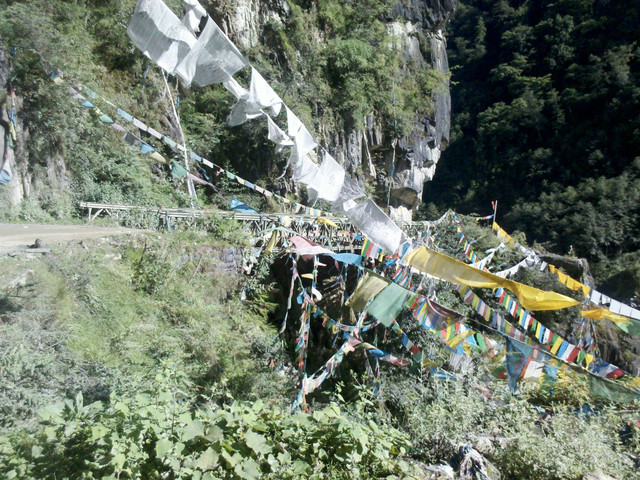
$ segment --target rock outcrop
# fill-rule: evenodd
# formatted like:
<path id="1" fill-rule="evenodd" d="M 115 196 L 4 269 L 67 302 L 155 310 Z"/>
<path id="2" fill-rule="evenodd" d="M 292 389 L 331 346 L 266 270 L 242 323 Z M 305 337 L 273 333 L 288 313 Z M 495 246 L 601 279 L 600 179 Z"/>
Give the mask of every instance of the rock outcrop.
<path id="1" fill-rule="evenodd" d="M 446 49 L 446 40 L 442 31 L 457 4 L 456 0 L 402 0 L 392 8 L 386 21 L 388 33 L 395 39 L 394 44 L 400 47 L 405 58 L 417 64 L 429 63 L 433 69 L 442 79 L 441 85 L 433 94 L 433 111 L 416 114 L 411 133 L 401 138 L 396 139 L 382 129 L 382 120 L 372 114 L 367 117 L 363 128 L 356 127 L 355 122 L 345 119 L 343 128 L 338 131 L 320 125 L 317 132 L 339 163 L 361 183 L 377 181 L 378 187 L 382 185 L 389 196 L 391 215 L 398 220 L 408 221 L 420 203 L 425 182 L 432 179 L 442 151 L 446 148 L 449 141 L 451 106 L 448 77 L 449 71 Z M 290 11 L 287 3 L 282 0 L 271 0 L 264 2 L 241 0 L 230 6 L 221 2 L 212 2 L 210 12 L 218 12 L 215 19 L 241 49 L 251 48 L 264 41 L 265 26 L 270 22 L 285 24 Z"/>

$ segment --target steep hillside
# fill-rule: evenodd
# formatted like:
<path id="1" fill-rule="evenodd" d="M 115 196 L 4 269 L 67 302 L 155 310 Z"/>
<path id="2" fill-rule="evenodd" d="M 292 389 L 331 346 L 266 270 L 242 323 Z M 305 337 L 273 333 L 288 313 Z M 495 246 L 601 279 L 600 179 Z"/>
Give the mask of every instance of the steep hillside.
<path id="1" fill-rule="evenodd" d="M 199 18 L 195 1 L 0 0 L 0 81 L 3 85 L 0 220 L 81 223 L 80 200 L 151 208 L 90 207 L 90 222 L 143 227 L 120 236 L 92 227 L 102 237 L 76 236 L 5 250 L 0 259 L 0 474 L 3 478 L 278 479 L 465 479 L 600 480 L 636 478 L 640 463 L 640 310 L 629 305 L 636 291 L 636 186 L 640 165 L 627 150 L 633 147 L 636 93 L 635 9 L 615 40 L 609 32 L 624 12 L 609 2 L 483 1 L 462 5 L 451 41 L 459 68 L 459 104 L 449 169 L 425 196 L 432 222 L 392 222 L 411 218 L 449 140 L 449 77 L 444 30 L 458 2 L 451 0 L 326 0 L 204 1 L 212 19 Z M 599 106 L 607 114 L 618 145 L 576 133 L 596 130 L 586 112 Z M 18 223 L 0 232 L 0 254 L 12 232 L 30 229 Z M 482 217 L 457 214 L 446 205 L 484 212 Z M 219 74 L 222 85 L 194 79 Z M 488 201 L 498 198 L 498 217 L 488 211 Z M 591 170 L 576 161 L 588 153 Z M 244 215 L 229 218 L 230 204 Z"/>
<path id="2" fill-rule="evenodd" d="M 266 138 L 266 126 L 256 122 L 232 128 L 224 123 L 235 98 L 219 85 L 187 90 L 170 81 L 172 94 L 166 90 L 159 67 L 153 65 L 133 46 L 126 33 L 136 1 L 122 0 L 103 3 L 34 0 L 25 2 L 4 2 L 0 22 L 0 80 L 7 89 L 3 94 L 8 111 L 15 111 L 15 144 L 9 177 L 15 177 L 0 192 L 11 205 L 19 205 L 26 212 L 3 212 L 14 216 L 33 217 L 40 210 L 57 218 L 73 216 L 78 200 L 147 205 L 189 205 L 189 200 L 173 187 L 167 166 L 146 163 L 119 142 L 113 132 L 105 131 L 91 114 L 69 98 L 67 87 L 80 84 L 157 130 L 179 140 L 178 123 L 169 100 L 174 97 L 190 149 L 253 182 L 304 201 L 306 193 L 297 189 L 287 178 L 276 180 L 286 165 L 286 156 L 274 152 Z M 449 135 L 448 63 L 442 30 L 456 2 L 409 2 L 405 5 L 385 0 L 371 0 L 358 7 L 333 1 L 315 3 L 278 1 L 253 3 L 202 2 L 204 6 L 319 140 L 358 182 L 372 191 L 383 205 L 390 205 L 393 213 L 407 219 L 419 204 L 424 182 L 431 178 Z M 198 201 L 227 206 L 228 198 L 215 197 L 205 186 Z M 49 81 L 52 71 L 63 75 L 71 84 L 57 85 Z M 184 10 L 181 1 L 166 2 L 180 16 Z M 252 199 L 255 206 L 270 209 L 259 196 Z M 241 73 L 240 81 L 249 84 L 248 72 Z M 95 105 L 111 115 L 106 104 Z M 9 123 L 6 118 L 3 127 L 9 133 Z M 171 160 L 170 150 L 161 153 Z"/>
<path id="3" fill-rule="evenodd" d="M 497 0 L 493 1 L 462 1 L 449 30 L 449 51 L 454 70 L 452 142 L 444 157 L 435 180 L 425 192 L 424 200 L 444 209 L 454 206 L 461 211 L 484 211 L 491 200 L 499 200 L 502 221 L 508 229 L 524 231 L 530 240 L 541 242 L 558 253 L 586 257 L 592 264 L 592 272 L 611 294 L 631 299 L 640 287 L 638 273 L 638 209 L 640 192 L 638 154 L 640 147 L 638 132 L 640 99 L 640 11 L 635 1 L 612 2 L 595 0 L 546 2 Z"/>

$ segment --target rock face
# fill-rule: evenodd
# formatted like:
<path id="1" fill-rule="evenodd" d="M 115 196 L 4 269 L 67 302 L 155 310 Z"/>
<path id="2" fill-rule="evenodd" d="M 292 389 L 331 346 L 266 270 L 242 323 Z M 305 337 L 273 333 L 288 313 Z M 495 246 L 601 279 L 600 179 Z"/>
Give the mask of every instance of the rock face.
<path id="1" fill-rule="evenodd" d="M 69 181 L 65 159 L 62 149 L 50 151 L 46 158 L 30 158 L 29 152 L 27 148 L 31 135 L 28 126 L 25 122 L 23 112 L 24 98 L 14 92 L 10 80 L 11 58 L 5 50 L 5 46 L 0 38 L 0 152 L 2 156 L 0 164 L 6 164 L 8 169 L 11 173 L 11 180 L 5 185 L 0 185 L 0 196 L 10 206 L 17 206 L 23 199 L 36 198 L 46 201 L 50 199 L 51 192 L 69 190 Z M 9 144 L 11 135 L 13 141 Z M 11 113 L 13 120 L 9 117 Z"/>
<path id="2" fill-rule="evenodd" d="M 0 92 L 0 104 L 2 107 L 0 111 L 0 168 L 3 172 L 1 177 L 0 187 L 2 190 L 3 197 L 8 205 L 14 205 L 18 203 L 22 197 L 19 180 L 17 173 L 15 157 L 15 151 L 17 140 L 17 125 L 13 126 L 12 121 L 9 116 L 12 109 L 12 100 L 10 92 L 7 86 L 9 75 L 9 57 L 0 40 L 0 84 L 3 88 Z"/>
<path id="3" fill-rule="evenodd" d="M 211 2 L 213 7 L 207 9 L 215 20 L 227 34 L 231 36 L 235 44 L 242 50 L 256 46 L 261 41 L 263 27 L 270 21 L 280 23 L 288 16 L 289 8 L 286 0 L 236 0 L 230 7 L 229 2 L 217 1 Z"/>
<path id="4" fill-rule="evenodd" d="M 445 38 L 442 31 L 457 4 L 456 0 L 401 0 L 392 9 L 387 20 L 387 28 L 389 33 L 401 47 L 406 58 L 419 64 L 427 62 L 442 79 L 442 85 L 434 93 L 434 107 L 432 112 L 416 115 L 413 129 L 407 136 L 396 139 L 386 136 L 381 125 L 383 120 L 369 114 L 363 129 L 358 129 L 349 119 L 345 119 L 344 128 L 337 131 L 320 126 L 318 133 L 339 163 L 361 183 L 377 180 L 378 184 L 387 186 L 385 190 L 390 199 L 390 214 L 397 220 L 410 222 L 412 213 L 420 203 L 425 182 L 432 179 L 442 151 L 446 148 L 449 141 L 451 106 L 448 75 L 449 71 Z M 222 12 L 220 17 L 215 19 L 241 49 L 253 47 L 262 41 L 261 33 L 268 22 L 285 23 L 289 12 L 289 6 L 282 0 L 257 1 L 253 0 L 240 0 L 231 6 L 219 2 L 212 2 L 210 11 Z"/>

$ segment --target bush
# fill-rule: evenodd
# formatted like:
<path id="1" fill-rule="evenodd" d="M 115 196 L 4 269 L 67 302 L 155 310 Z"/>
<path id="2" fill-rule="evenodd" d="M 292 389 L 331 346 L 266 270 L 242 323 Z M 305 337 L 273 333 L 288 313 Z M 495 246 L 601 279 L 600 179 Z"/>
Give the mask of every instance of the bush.
<path id="1" fill-rule="evenodd" d="M 189 478 L 193 479 L 238 478 L 248 479 L 265 478 L 295 479 L 300 478 L 377 478 L 381 475 L 398 474 L 410 470 L 409 465 L 396 457 L 406 448 L 406 437 L 396 430 L 369 422 L 364 423 L 348 417 L 334 404 L 310 414 L 291 414 L 258 401 L 251 405 L 238 402 L 222 407 L 211 404 L 195 409 L 185 393 L 190 387 L 183 373 L 166 364 L 146 387 L 133 394 L 112 394 L 108 403 L 96 402 L 85 406 L 82 396 L 47 408 L 42 414 L 42 427 L 30 438 L 19 435 L 0 438 L 0 470 L 5 478 L 101 477 L 120 478 Z"/>

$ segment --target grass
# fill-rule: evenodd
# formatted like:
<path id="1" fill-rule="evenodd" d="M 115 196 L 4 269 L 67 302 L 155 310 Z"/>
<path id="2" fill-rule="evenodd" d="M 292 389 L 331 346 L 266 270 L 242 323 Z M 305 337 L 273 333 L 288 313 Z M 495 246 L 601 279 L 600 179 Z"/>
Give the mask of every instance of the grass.
<path id="1" fill-rule="evenodd" d="M 219 271 L 219 240 L 202 232 L 191 232 L 89 241 L 55 248 L 51 254 L 29 260 L 18 257 L 0 259 L 0 267 L 5 281 L 0 300 L 0 320 L 3 324 L 3 336 L 0 340 L 0 369 L 3 373 L 0 384 L 0 424 L 8 428 L 32 424 L 38 409 L 57 398 L 72 395 L 81 390 L 87 399 L 104 398 L 113 389 L 125 389 L 166 361 L 173 362 L 190 374 L 196 383 L 196 392 L 210 393 L 218 390 L 217 384 L 228 384 L 233 395 L 255 397 L 254 387 L 267 396 L 286 386 L 281 378 L 267 368 L 270 359 L 281 355 L 276 330 L 237 299 L 238 279 L 235 272 Z M 155 275 L 156 289 L 151 293 L 140 286 L 145 275 Z M 12 279 L 20 277 L 27 270 L 31 271 L 26 285 L 7 288 Z M 136 277 L 136 267 L 144 257 L 150 266 Z"/>

